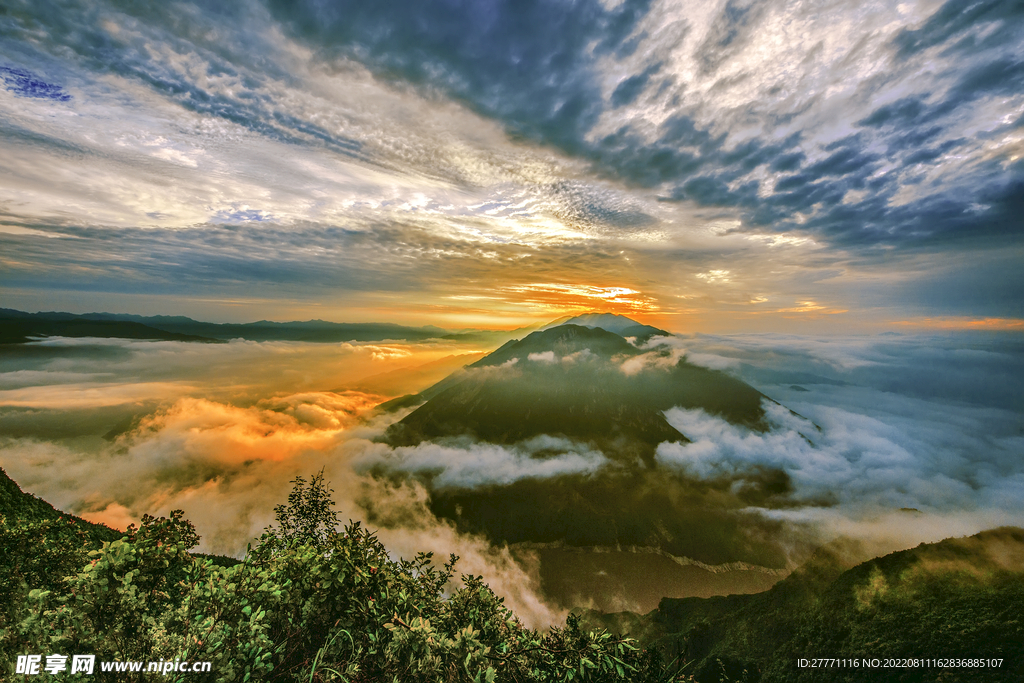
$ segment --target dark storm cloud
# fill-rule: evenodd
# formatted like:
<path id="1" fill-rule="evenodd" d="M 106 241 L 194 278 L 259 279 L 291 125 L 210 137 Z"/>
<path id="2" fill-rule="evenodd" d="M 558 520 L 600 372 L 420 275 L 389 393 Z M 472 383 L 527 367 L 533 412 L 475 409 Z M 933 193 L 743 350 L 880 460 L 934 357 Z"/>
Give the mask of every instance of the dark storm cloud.
<path id="1" fill-rule="evenodd" d="M 764 137 L 736 144 L 682 109 L 663 123 L 656 141 L 639 134 L 640 120 L 626 118 L 618 131 L 595 140 L 588 136 L 602 113 L 636 102 L 643 94 L 665 88 L 666 81 L 654 78 L 662 71 L 664 54 L 652 53 L 642 69 L 620 80 L 609 96 L 602 93 L 597 58 L 619 55 L 649 10 L 645 3 L 627 3 L 611 11 L 595 3 L 532 2 L 526 9 L 507 3 L 377 3 L 367 7 L 345 2 L 309 2 L 297 4 L 272 3 L 276 15 L 288 21 L 294 32 L 326 51 L 361 60 L 381 72 L 440 89 L 503 121 L 509 129 L 590 159 L 606 172 L 642 186 L 674 185 L 668 198 L 741 209 L 756 224 L 778 223 L 779 230 L 810 230 L 845 244 L 912 243 L 924 238 L 956 237 L 969 228 L 961 217 L 969 213 L 971 230 L 1020 238 L 1020 229 L 1010 229 L 1004 203 L 997 201 L 980 213 L 971 210 L 993 184 L 1011 185 L 1022 176 L 1018 168 L 1003 169 L 999 160 L 983 161 L 954 187 L 941 188 L 894 209 L 883 202 L 841 204 L 849 190 L 865 190 L 888 200 L 902 185 L 919 182 L 899 171 L 921 174 L 968 141 L 960 137 L 948 138 L 958 111 L 983 104 L 987 97 L 1019 95 L 1024 89 L 1024 61 L 1020 57 L 1021 31 L 1019 3 L 948 3 L 918 28 L 901 31 L 891 42 L 891 64 L 899 80 L 921 53 L 938 46 L 963 63 L 942 62 L 937 92 L 910 95 L 879 107 L 856 123 L 867 132 L 821 146 L 813 162 L 806 154 L 815 145 L 799 133 L 781 142 Z M 718 12 L 695 51 L 700 68 L 709 75 L 740 57 L 772 8 L 730 0 Z M 765 197 L 759 180 L 743 176 L 760 166 L 789 173 Z M 813 211 L 818 215 L 807 223 L 792 222 L 793 213 Z M 868 179 L 885 164 L 897 164 L 882 178 Z M 778 111 L 771 116 L 780 123 L 799 112 Z"/>
<path id="2" fill-rule="evenodd" d="M 1024 234 L 1020 211 L 1024 203 L 1024 163 L 1011 166 L 1015 172 L 1008 180 L 995 168 L 990 169 L 990 187 L 980 187 L 965 198 L 966 192 L 933 195 L 903 206 L 892 207 L 886 201 L 896 190 L 883 184 L 870 188 L 877 194 L 854 204 L 841 204 L 842 195 L 833 195 L 826 211 L 808 222 L 809 227 L 827 231 L 835 244 L 846 246 L 865 246 L 896 241 L 942 249 L 1003 246 L 1019 251 L 1021 238 Z M 1015 305 L 1013 299 L 1005 299 L 999 303 Z M 897 230 L 901 231 L 896 240 L 892 233 Z"/>
<path id="3" fill-rule="evenodd" d="M 1018 0 L 992 0 L 977 2 L 966 0 L 949 0 L 919 28 L 902 30 L 893 41 L 898 50 L 897 58 L 906 58 L 932 47 L 948 44 L 951 51 L 971 51 L 988 46 L 1003 45 L 1012 40 L 1015 33 L 1019 31 L 1019 25 L 1015 25 L 1024 15 L 1024 4 Z M 980 41 L 970 35 L 966 35 L 970 30 L 980 26 L 987 26 L 995 29 Z M 955 42 L 951 42 L 955 38 L 960 38 Z"/>
<path id="4" fill-rule="evenodd" d="M 878 160 L 878 156 L 873 154 L 865 154 L 859 151 L 863 146 L 863 142 L 858 136 L 854 136 L 825 146 L 824 150 L 833 153 L 823 160 L 805 167 L 804 172 L 808 174 L 813 178 L 822 178 L 832 176 L 842 176 L 847 177 L 851 175 L 861 177 L 869 165 Z"/>
<path id="5" fill-rule="evenodd" d="M 910 96 L 880 107 L 857 124 L 873 128 L 889 127 L 898 132 L 901 127 L 929 125 L 963 106 L 968 106 L 983 96 L 994 95 L 1015 95 L 1024 91 L 1024 59 L 1001 58 L 972 68 L 959 78 L 934 105 L 925 104 L 923 96 Z M 941 127 L 926 129 L 934 135 L 942 131 Z"/>
<path id="6" fill-rule="evenodd" d="M 962 138 L 957 140 L 948 140 L 938 145 L 931 147 L 919 147 L 908 154 L 903 160 L 906 165 L 922 164 L 930 162 L 952 151 L 965 142 Z"/>
<path id="7" fill-rule="evenodd" d="M 893 103 L 878 108 L 868 117 L 858 122 L 860 126 L 880 127 L 884 125 L 898 126 L 915 124 L 926 108 L 919 96 L 905 97 Z"/>
<path id="8" fill-rule="evenodd" d="M 1024 84 L 1024 60 L 1001 59 L 990 63 L 981 65 L 972 69 L 960 79 L 951 91 L 949 96 L 955 105 L 959 100 L 968 102 L 983 94 L 1016 94 L 1020 93 Z"/>
<path id="9" fill-rule="evenodd" d="M 792 171 L 799 167 L 799 166 L 806 156 L 801 152 L 782 154 L 776 157 L 771 163 L 770 168 L 775 171 Z"/>
<path id="10" fill-rule="evenodd" d="M 648 9 L 649 0 L 629 0 L 608 11 L 596 0 L 571 3 L 544 1 L 524 3 L 509 0 L 409 2 L 390 0 L 368 4 L 343 0 L 332 2 L 286 2 L 270 0 L 270 9 L 299 35 L 329 53 L 362 61 L 384 74 L 396 74 L 411 82 L 439 88 L 469 103 L 477 110 L 505 121 L 512 131 L 554 143 L 572 151 L 585 146 L 582 139 L 605 105 L 597 81 L 596 57 L 631 51 L 627 39 Z M 634 80 L 619 96 L 619 105 L 633 100 L 642 84 Z"/>
<path id="11" fill-rule="evenodd" d="M 642 73 L 624 79 L 616 88 L 612 94 L 611 102 L 614 107 L 619 107 L 633 103 L 642 92 L 649 82 L 651 77 L 659 71 L 662 65 L 660 63 L 651 66 Z"/>

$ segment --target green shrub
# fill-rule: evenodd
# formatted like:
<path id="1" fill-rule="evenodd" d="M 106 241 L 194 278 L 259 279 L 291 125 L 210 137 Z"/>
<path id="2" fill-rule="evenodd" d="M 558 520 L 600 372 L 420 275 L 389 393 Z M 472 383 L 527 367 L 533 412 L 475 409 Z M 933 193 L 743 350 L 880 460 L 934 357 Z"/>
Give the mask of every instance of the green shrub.
<path id="1" fill-rule="evenodd" d="M 478 576 L 463 576 L 456 586 L 453 580 L 457 556 L 438 567 L 429 553 L 410 560 L 392 560 L 375 535 L 355 521 L 340 530 L 322 471 L 309 482 L 297 478 L 288 504 L 276 507 L 277 525 L 268 529 L 240 563 L 226 568 L 188 553 L 200 540 L 180 510 L 165 518 L 144 517 L 140 527 L 92 552 L 71 533 L 53 536 L 60 523 L 22 523 L 2 528 L 18 569 L 4 585 L 8 608 L 0 636 L 7 652 L 95 654 L 98 661 L 151 661 L 176 659 L 213 662 L 210 674 L 95 673 L 94 680 L 141 681 L 298 681 L 397 682 L 668 681 L 656 654 L 642 651 L 635 642 L 603 631 L 585 631 L 573 615 L 564 627 L 542 632 L 526 628 Z M 60 545 L 59 551 L 30 560 L 33 534 Z"/>

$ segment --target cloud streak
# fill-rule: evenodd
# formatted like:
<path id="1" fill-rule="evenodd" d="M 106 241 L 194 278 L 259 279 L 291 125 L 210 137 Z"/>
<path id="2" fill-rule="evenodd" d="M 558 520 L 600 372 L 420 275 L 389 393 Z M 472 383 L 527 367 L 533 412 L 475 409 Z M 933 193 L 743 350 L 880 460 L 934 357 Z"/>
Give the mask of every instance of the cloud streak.
<path id="1" fill-rule="evenodd" d="M 393 449 L 378 444 L 359 457 L 355 462 L 356 470 L 410 473 L 425 478 L 434 489 L 506 486 L 522 479 L 543 479 L 562 476 L 593 474 L 612 463 L 601 452 L 564 438 L 540 436 L 509 447 L 463 440 L 446 445 L 425 442 L 413 447 L 400 447 Z"/>

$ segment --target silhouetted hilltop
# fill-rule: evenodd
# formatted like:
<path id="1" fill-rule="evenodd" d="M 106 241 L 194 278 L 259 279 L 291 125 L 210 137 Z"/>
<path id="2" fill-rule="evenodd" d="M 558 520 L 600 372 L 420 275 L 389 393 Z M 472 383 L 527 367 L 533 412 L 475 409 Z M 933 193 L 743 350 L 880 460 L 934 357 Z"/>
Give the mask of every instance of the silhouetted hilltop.
<path id="1" fill-rule="evenodd" d="M 217 343 L 221 340 L 194 334 L 188 334 L 164 330 L 138 322 L 123 320 L 92 319 L 82 316 L 72 316 L 68 314 L 30 314 L 0 308 L 0 344 L 18 344 L 28 342 L 33 338 L 56 337 L 66 337 L 79 338 L 86 337 Z"/>
<path id="2" fill-rule="evenodd" d="M 64 518 L 85 532 L 98 544 L 104 541 L 112 541 L 121 537 L 122 533 L 104 525 L 92 523 L 71 514 L 58 510 L 45 500 L 21 490 L 17 483 L 8 476 L 5 470 L 0 467 L 0 514 L 6 519 L 8 524 L 12 524 L 19 520 L 30 522 L 39 522 Z"/>
<path id="3" fill-rule="evenodd" d="M 51 523 L 39 529 L 44 533 L 49 534 L 66 542 L 74 536 L 79 536 L 93 549 L 98 549 L 105 542 L 112 542 L 124 537 L 125 533 L 102 524 L 87 521 L 78 516 L 58 509 L 40 497 L 24 492 L 16 482 L 8 476 L 4 469 L 0 467 L 0 515 L 3 521 L 0 525 L 0 535 L 23 523 Z M 233 558 L 194 552 L 195 556 L 210 559 L 219 565 L 230 566 L 238 562 Z M 15 537 L 7 537 L 8 542 Z"/>
<path id="4" fill-rule="evenodd" d="M 149 316 L 103 313 L 76 314 L 53 312 L 32 314 L 0 308 L 0 316 L 3 320 L 3 337 L 8 343 L 26 341 L 27 336 L 114 337 L 134 339 L 150 339 L 215 342 L 241 338 L 253 341 L 290 341 L 325 342 L 402 340 L 415 341 L 441 337 L 449 333 L 443 329 L 431 326 L 415 328 L 389 323 L 336 323 L 319 320 L 285 322 L 259 321 L 251 323 L 213 323 L 197 321 L 183 316 Z"/>

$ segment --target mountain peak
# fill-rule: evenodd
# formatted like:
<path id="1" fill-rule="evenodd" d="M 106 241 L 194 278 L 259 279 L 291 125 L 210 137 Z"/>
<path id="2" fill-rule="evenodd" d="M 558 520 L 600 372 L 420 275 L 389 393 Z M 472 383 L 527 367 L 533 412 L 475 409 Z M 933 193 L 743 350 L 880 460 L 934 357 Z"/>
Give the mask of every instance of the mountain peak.
<path id="1" fill-rule="evenodd" d="M 541 331 L 565 325 L 575 325 L 590 328 L 599 328 L 623 337 L 635 337 L 643 342 L 653 336 L 670 336 L 670 333 L 655 327 L 643 324 L 625 316 L 611 313 L 586 313 L 578 316 L 558 319 L 541 328 Z"/>
<path id="2" fill-rule="evenodd" d="M 591 327 L 569 323 L 533 332 L 520 341 L 512 340 L 484 358 L 468 367 L 478 367 L 500 365 L 515 358 L 527 359 L 531 353 L 555 352 L 560 357 L 585 350 L 606 358 L 619 354 L 633 355 L 639 352 L 621 336 L 599 327 Z"/>
<path id="3" fill-rule="evenodd" d="M 664 414 L 669 408 L 698 409 L 755 430 L 764 430 L 763 394 L 736 378 L 663 355 L 663 363 L 639 364 L 637 372 L 624 372 L 623 362 L 645 353 L 617 332 L 567 322 L 510 342 L 420 394 L 428 401 L 389 428 L 385 439 L 393 445 L 414 445 L 430 439 L 467 436 L 491 443 L 510 445 L 542 435 L 559 436 L 596 445 L 612 458 L 627 462 L 638 456 L 646 462 L 652 462 L 656 446 L 666 441 L 686 441 L 686 437 L 669 424 Z M 629 331 L 641 326 L 619 328 Z M 658 356 L 659 350 L 645 352 Z"/>

